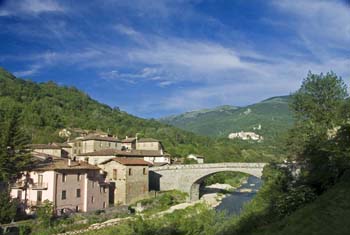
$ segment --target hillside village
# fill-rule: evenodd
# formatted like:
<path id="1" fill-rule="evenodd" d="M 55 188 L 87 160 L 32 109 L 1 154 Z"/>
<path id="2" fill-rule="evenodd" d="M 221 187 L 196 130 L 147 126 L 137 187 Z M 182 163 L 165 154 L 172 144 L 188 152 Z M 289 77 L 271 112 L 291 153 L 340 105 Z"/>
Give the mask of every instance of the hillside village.
<path id="1" fill-rule="evenodd" d="M 36 207 L 47 200 L 53 203 L 54 210 L 57 215 L 78 212 L 86 212 L 104 209 L 110 206 L 128 205 L 149 196 L 149 167 L 172 164 L 170 155 L 166 153 L 161 141 L 151 138 L 126 137 L 121 140 L 105 133 L 91 133 L 81 132 L 79 136 L 64 143 L 34 144 L 29 145 L 33 162 L 29 171 L 23 172 L 23 176 L 15 183 L 11 185 L 11 196 L 21 201 L 21 209 L 29 213 L 33 213 Z M 204 163 L 202 156 L 199 163 Z"/>

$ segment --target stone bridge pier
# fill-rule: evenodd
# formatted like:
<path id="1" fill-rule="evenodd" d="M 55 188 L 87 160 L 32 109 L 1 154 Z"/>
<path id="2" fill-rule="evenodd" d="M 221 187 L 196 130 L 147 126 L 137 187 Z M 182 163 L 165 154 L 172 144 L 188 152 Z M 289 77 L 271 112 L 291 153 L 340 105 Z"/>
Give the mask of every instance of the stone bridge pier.
<path id="1" fill-rule="evenodd" d="M 262 175 L 263 168 L 267 163 L 211 163 L 206 164 L 201 164 L 179 165 L 173 165 L 158 167 L 151 167 L 149 170 L 149 174 L 150 190 L 163 191 L 171 190 L 176 189 L 189 194 L 189 200 L 194 201 L 199 199 L 199 191 L 200 185 L 204 180 L 207 177 L 216 173 L 221 172 L 241 172 L 246 173 L 250 175 L 255 176 L 260 178 Z"/>

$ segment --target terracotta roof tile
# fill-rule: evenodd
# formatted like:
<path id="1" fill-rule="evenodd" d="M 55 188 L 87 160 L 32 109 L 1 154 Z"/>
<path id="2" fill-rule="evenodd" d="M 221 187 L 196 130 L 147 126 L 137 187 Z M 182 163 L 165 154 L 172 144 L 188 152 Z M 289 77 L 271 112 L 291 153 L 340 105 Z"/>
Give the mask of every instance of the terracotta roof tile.
<path id="1" fill-rule="evenodd" d="M 126 165 L 137 165 L 148 166 L 152 165 L 152 164 L 148 162 L 143 160 L 144 159 L 134 158 L 120 157 L 116 157 L 103 162 L 100 164 L 104 164 L 107 163 L 111 161 L 115 161 L 121 164 Z"/>
<path id="2" fill-rule="evenodd" d="M 58 146 L 53 144 L 32 144 L 28 145 L 29 148 L 34 149 L 60 149 L 62 148 Z"/>
<path id="3" fill-rule="evenodd" d="M 137 141 L 139 142 L 161 142 L 159 140 L 152 138 L 142 138 Z"/>
<path id="4" fill-rule="evenodd" d="M 103 149 L 105 150 L 100 150 L 98 151 L 80 154 L 79 156 L 131 156 L 135 157 L 154 156 L 160 156 L 169 155 L 167 154 L 161 154 L 161 151 L 155 150 L 127 150 L 109 149 Z"/>
<path id="5" fill-rule="evenodd" d="M 69 165 L 68 161 L 70 161 L 66 158 L 61 158 L 54 156 L 46 154 L 33 152 L 32 155 L 35 158 L 41 159 L 38 161 L 36 161 L 32 167 L 33 170 L 85 170 L 99 170 L 100 168 L 96 166 L 89 164 L 85 162 L 79 162 L 71 160 L 71 165 Z"/>
<path id="6" fill-rule="evenodd" d="M 122 142 L 123 143 L 131 143 L 137 140 L 135 139 L 137 138 L 125 138 L 127 139 L 123 139 Z"/>
<path id="7" fill-rule="evenodd" d="M 101 136 L 95 135 L 88 135 L 84 137 L 80 140 L 97 140 L 104 141 L 117 142 L 121 142 L 121 141 L 114 137 Z"/>

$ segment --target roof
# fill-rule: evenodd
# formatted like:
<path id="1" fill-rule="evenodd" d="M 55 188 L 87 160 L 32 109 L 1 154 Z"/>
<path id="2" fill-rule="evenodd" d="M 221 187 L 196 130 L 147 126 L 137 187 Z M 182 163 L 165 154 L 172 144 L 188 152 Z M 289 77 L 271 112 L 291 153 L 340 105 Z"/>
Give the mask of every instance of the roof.
<path id="1" fill-rule="evenodd" d="M 62 148 L 72 148 L 72 146 L 67 143 L 55 143 L 53 144 Z"/>
<path id="2" fill-rule="evenodd" d="M 51 144 L 32 144 L 28 145 L 29 148 L 34 149 L 61 149 L 61 147 L 57 145 Z"/>
<path id="3" fill-rule="evenodd" d="M 139 157 L 150 156 L 154 157 L 159 156 L 170 155 L 166 153 L 165 154 L 161 154 L 161 151 L 153 150 L 128 150 L 108 149 L 103 149 L 105 150 L 100 150 L 98 151 L 80 154 L 78 155 L 81 156 L 120 156 Z"/>
<path id="4" fill-rule="evenodd" d="M 161 142 L 159 140 L 152 138 L 142 138 L 137 141 L 139 142 Z"/>
<path id="5" fill-rule="evenodd" d="M 70 161 L 66 158 L 61 158 L 50 155 L 39 153 L 33 152 L 32 154 L 33 158 L 37 158 L 32 168 L 34 170 L 46 171 L 53 170 L 97 170 L 101 169 L 96 166 L 89 164 L 85 162 L 79 162 L 71 160 L 71 165 L 69 165 L 68 161 Z"/>
<path id="6" fill-rule="evenodd" d="M 96 140 L 103 141 L 116 142 L 120 142 L 120 140 L 116 139 L 118 138 L 105 136 L 93 135 L 88 135 L 84 137 L 79 139 L 80 140 Z"/>
<path id="7" fill-rule="evenodd" d="M 131 143 L 137 140 L 135 139 L 137 138 L 125 138 L 127 139 L 123 139 L 122 142 L 123 143 Z"/>
<path id="8" fill-rule="evenodd" d="M 100 164 L 105 164 L 111 161 L 114 161 L 119 163 L 123 165 L 132 165 L 137 166 L 135 165 L 142 166 L 148 166 L 152 165 L 152 164 L 148 162 L 143 160 L 144 159 L 135 158 L 117 157 L 105 161 Z"/>

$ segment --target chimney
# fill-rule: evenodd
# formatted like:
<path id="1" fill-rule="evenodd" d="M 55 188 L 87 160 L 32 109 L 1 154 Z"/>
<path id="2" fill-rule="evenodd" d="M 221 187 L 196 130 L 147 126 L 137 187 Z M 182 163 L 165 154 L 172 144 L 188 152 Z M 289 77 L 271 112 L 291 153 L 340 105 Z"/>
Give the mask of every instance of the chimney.
<path id="1" fill-rule="evenodd" d="M 71 161 L 72 161 L 69 157 L 68 162 L 68 166 L 71 166 L 72 165 Z"/>

